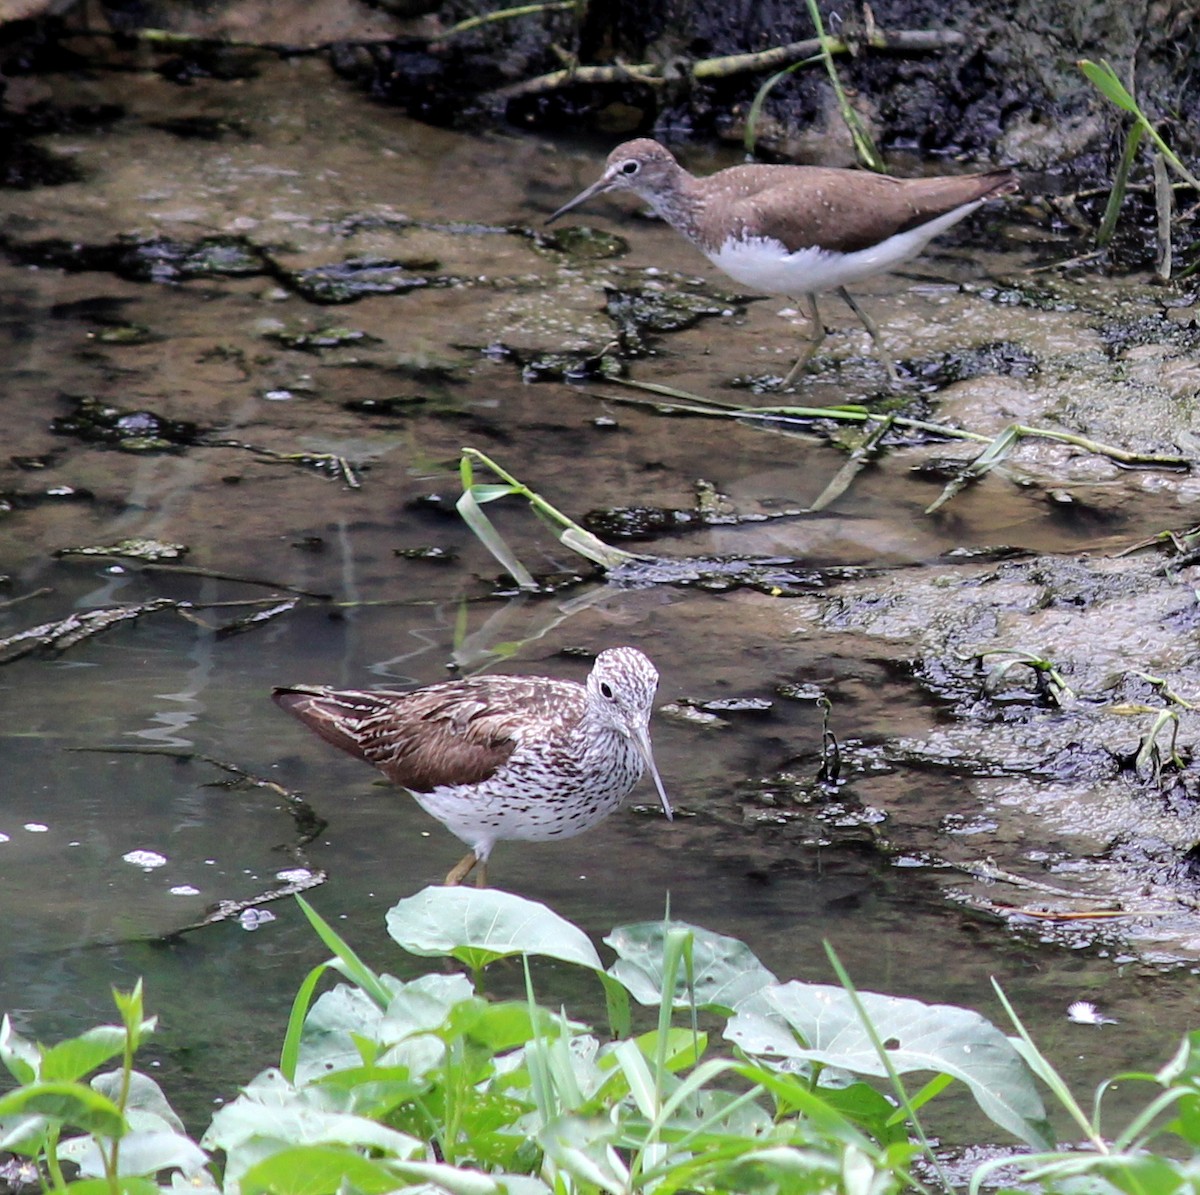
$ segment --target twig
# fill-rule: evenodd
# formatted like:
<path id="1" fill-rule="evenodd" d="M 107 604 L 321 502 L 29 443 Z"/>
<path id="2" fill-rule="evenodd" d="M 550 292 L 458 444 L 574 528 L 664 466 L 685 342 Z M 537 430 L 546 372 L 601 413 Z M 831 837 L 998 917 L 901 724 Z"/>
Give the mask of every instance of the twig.
<path id="1" fill-rule="evenodd" d="M 922 53 L 954 48 L 965 44 L 965 36 L 957 31 L 926 30 L 889 32 L 875 30 L 860 43 L 833 37 L 807 39 L 757 52 L 722 56 L 693 62 L 688 73 L 693 81 L 700 82 L 743 74 L 775 70 L 816 54 L 849 54 L 864 45 L 874 50 L 908 53 Z M 493 90 L 481 97 L 488 100 L 505 101 L 529 95 L 541 94 L 574 85 L 597 85 L 634 82 L 656 87 L 664 86 L 668 81 L 668 74 L 660 63 L 643 63 L 630 66 L 585 66 L 558 71 Z"/>
<path id="2" fill-rule="evenodd" d="M 436 43 L 441 43 L 449 39 L 490 23 L 508 20 L 519 17 L 547 12 L 573 10 L 576 6 L 576 0 L 548 0 L 548 2 L 528 4 L 471 17 L 457 23 L 436 37 Z"/>
<path id="3" fill-rule="evenodd" d="M 54 592 L 51 587 L 42 587 L 0 603 L 0 610 L 8 610 L 23 603 Z"/>
<path id="4" fill-rule="evenodd" d="M 862 407 L 750 407 L 699 396 L 661 385 L 613 377 L 607 383 L 643 390 L 676 400 L 670 404 L 614 395 L 604 396 L 605 400 L 712 418 L 734 418 L 769 422 L 784 421 L 806 424 L 822 421 L 865 424 L 880 417 Z M 1019 437 L 1040 438 L 1068 444 L 1093 454 L 1107 457 L 1119 463 L 1190 471 L 1196 462 L 1187 457 L 1134 452 L 1101 443 L 1080 435 L 1013 423 L 1010 430 Z M 922 431 L 944 438 L 979 442 L 991 445 L 995 437 L 951 426 L 897 415 L 894 420 L 895 426 Z"/>
<path id="5" fill-rule="evenodd" d="M 278 848 L 293 854 L 321 834 L 327 828 L 328 822 L 316 814 L 300 792 L 286 788 L 276 782 L 256 775 L 235 764 L 193 750 L 164 747 L 144 747 L 128 745 L 118 745 L 109 747 L 73 747 L 68 750 L 78 753 L 130 754 L 160 756 L 187 763 L 199 761 L 231 774 L 253 787 L 268 790 L 282 797 L 301 836 L 295 844 Z"/>

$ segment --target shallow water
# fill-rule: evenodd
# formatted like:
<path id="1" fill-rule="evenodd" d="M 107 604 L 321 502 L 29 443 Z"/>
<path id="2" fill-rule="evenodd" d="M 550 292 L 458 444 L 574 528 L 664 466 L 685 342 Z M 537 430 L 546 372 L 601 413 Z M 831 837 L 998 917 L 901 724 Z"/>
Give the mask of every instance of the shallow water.
<path id="1" fill-rule="evenodd" d="M 344 89 L 316 62 L 292 61 L 234 85 L 202 80 L 184 90 L 147 74 L 38 81 L 61 103 L 123 102 L 126 115 L 105 129 L 44 139 L 83 168 L 83 182 L 5 197 L 9 240 L 108 243 L 120 235 L 240 233 L 296 268 L 372 252 L 436 260 L 458 283 L 322 309 L 261 274 L 164 284 L 12 263 L 1 265 L 5 459 L 1 487 L 19 497 L 4 518 L 2 636 L 86 610 L 165 597 L 196 604 L 189 617 L 165 608 L 57 654 L 38 653 L 0 668 L 6 710 L 0 834 L 0 1002 L 22 1030 L 46 1039 L 109 1017 L 108 987 L 143 976 L 164 1028 L 154 1055 L 197 1129 L 208 1103 L 273 1059 L 294 988 L 323 953 L 289 900 L 257 931 L 217 924 L 163 946 L 138 943 L 196 921 L 214 901 L 253 898 L 295 864 L 296 827 L 274 792 L 228 787 L 216 766 L 141 752 L 196 752 L 302 792 L 328 827 L 300 853 L 329 879 L 309 897 L 375 965 L 402 974 L 419 969 L 389 949 L 381 919 L 392 902 L 442 878 L 462 848 L 412 802 L 293 724 L 267 700 L 272 684 L 406 685 L 443 679 L 451 662 L 581 677 L 587 666 L 562 650 L 633 642 L 658 663 L 662 699 L 773 698 L 768 714 L 733 713 L 711 728 L 660 716 L 653 729 L 659 766 L 681 817 L 667 826 L 648 785 L 599 829 L 564 843 L 499 847 L 493 882 L 550 905 L 598 937 L 617 924 L 672 915 L 744 939 L 779 976 L 829 980 L 822 941 L 830 940 L 861 987 L 962 1003 L 999 1015 L 988 977 L 997 975 L 1052 1057 L 1082 1082 L 1164 1055 L 1194 1017 L 1194 977 L 1108 947 L 1072 950 L 947 903 L 934 868 L 904 847 L 930 844 L 949 809 L 969 817 L 951 775 L 894 772 L 869 786 L 886 826 L 854 809 L 854 783 L 818 801 L 811 821 L 772 816 L 762 779 L 816 773 L 822 725 L 815 701 L 780 698 L 780 686 L 813 686 L 831 696 L 839 739 L 880 741 L 927 728 L 941 716 L 908 677 L 846 636 L 800 637 L 785 632 L 781 598 L 747 590 L 583 584 L 546 597 L 495 596 L 496 566 L 453 513 L 460 446 L 479 447 L 571 515 L 617 506 L 693 507 L 697 478 L 711 483 L 744 515 L 810 504 L 842 465 L 844 453 L 814 435 L 787 436 L 739 422 L 673 417 L 618 401 L 632 391 L 526 381 L 494 344 L 530 351 L 611 338 L 595 275 L 537 247 L 524 232 L 593 177 L 601 154 L 505 136 L 478 138 L 429 129 Z M 1103 467 L 1083 509 L 1052 514 L 1042 490 L 995 476 L 930 519 L 921 513 L 941 489 L 896 453 L 869 470 L 824 514 L 696 530 L 653 544 L 663 555 L 758 554 L 796 557 L 809 567 L 921 567 L 953 548 L 996 546 L 1069 553 L 1186 523 L 1193 494 Z M 978 288 L 1029 260 L 1018 236 L 988 227 L 993 253 L 957 238 L 901 277 L 864 288 L 890 339 L 925 357 L 988 339 L 1034 344 L 1037 352 L 1098 352 L 1089 320 L 991 304 Z M 634 376 L 731 399 L 730 375 L 787 369 L 799 329 L 768 299 L 656 341 Z M 80 396 L 198 423 L 215 438 L 273 451 L 339 453 L 360 465 L 361 487 L 235 446 L 136 455 L 51 433 L 49 422 Z M 860 402 L 882 388 L 862 333 L 828 303 L 834 368 L 808 382 L 792 402 Z M 588 221 L 623 234 L 633 246 L 620 270 L 678 270 L 726 289 L 671 232 L 600 201 Z M 535 572 L 582 568 L 516 502 L 487 508 Z M 187 544 L 186 572 L 54 552 L 133 536 Z M 954 399 L 988 435 L 1022 413 L 1020 387 L 986 376 L 958 386 Z M 314 354 L 281 347 L 266 335 L 296 325 L 354 327 L 378 339 Z M 245 133 L 202 144 L 153 127 L 168 116 L 236 117 Z M 284 586 L 307 592 L 294 610 L 238 635 L 217 631 Z M 1090 995 L 1122 1023 L 1102 1031 L 1065 1024 L 1066 1004 Z M 109 331 L 132 323 L 150 330 L 144 343 L 112 343 Z M 405 399 L 383 415 L 346 409 L 345 404 Z M 430 545 L 446 557 L 416 560 L 396 553 Z"/>

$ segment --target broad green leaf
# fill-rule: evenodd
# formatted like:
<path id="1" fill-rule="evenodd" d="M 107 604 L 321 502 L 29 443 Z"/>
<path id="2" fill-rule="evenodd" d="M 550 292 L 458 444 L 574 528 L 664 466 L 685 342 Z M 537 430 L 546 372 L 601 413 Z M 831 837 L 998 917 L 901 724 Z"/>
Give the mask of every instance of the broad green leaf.
<path id="1" fill-rule="evenodd" d="M 377 1040 L 384 1015 L 378 1004 L 360 988 L 339 984 L 324 993 L 313 1003 L 304 1024 L 297 1050 L 292 1081 L 302 1083 L 334 1070 L 358 1065 L 363 1059 L 357 1041 L 361 1038 Z"/>
<path id="2" fill-rule="evenodd" d="M 179 1133 L 185 1133 L 185 1125 L 174 1111 L 158 1083 L 153 1078 L 139 1071 L 133 1071 L 130 1075 L 125 1107 L 127 1116 L 138 1111 L 155 1115 L 167 1126 Z M 116 1103 L 121 1089 L 122 1075 L 120 1071 L 110 1071 L 94 1077 L 91 1081 L 92 1088 Z"/>
<path id="3" fill-rule="evenodd" d="M 65 1189 L 71 1195 L 161 1195 L 160 1187 L 151 1179 L 140 1176 L 121 1176 L 113 1182 L 105 1178 L 88 1178 L 68 1184 Z"/>
<path id="4" fill-rule="evenodd" d="M 694 971 L 695 1001 L 698 1006 L 728 1013 L 748 997 L 778 980 L 740 940 L 681 923 L 642 922 L 617 928 L 603 940 L 620 956 L 607 973 L 621 982 L 640 1003 L 653 1006 L 661 1000 L 663 951 L 667 935 L 672 929 L 686 929 L 693 935 L 692 951 Z M 682 979 L 674 994 L 674 1006 L 687 1007 L 691 1004 Z"/>
<path id="5" fill-rule="evenodd" d="M 150 1176 L 166 1170 L 179 1170 L 186 1174 L 194 1173 L 207 1165 L 208 1155 L 186 1136 L 165 1129 L 146 1132 L 131 1131 L 122 1138 L 118 1158 L 119 1173 L 123 1176 L 143 1175 Z M 104 1159 L 94 1138 L 82 1137 L 60 1144 L 60 1155 L 76 1162 L 85 1177 L 98 1177 L 105 1173 Z"/>
<path id="6" fill-rule="evenodd" d="M 998 1125 L 1035 1148 L 1046 1148 L 1052 1137 L 1029 1068 L 1006 1036 L 976 1012 L 950 1005 L 928 1005 L 920 1001 L 860 992 L 859 997 L 879 1039 L 885 1043 L 890 1064 L 900 1074 L 921 1070 L 949 1074 L 967 1084 L 981 1109 Z M 818 1062 L 862 1075 L 888 1075 L 848 995 L 841 987 L 791 982 L 766 989 L 762 1004 L 772 1011 L 768 1016 L 747 1012 L 735 1015 L 727 1024 L 724 1036 L 765 1064 L 780 1058 Z"/>
<path id="7" fill-rule="evenodd" d="M 616 1150 L 611 1148 L 619 1133 L 618 1127 L 607 1117 L 588 1118 L 565 1116 L 545 1126 L 537 1138 L 545 1153 L 558 1167 L 574 1177 L 613 1195 L 626 1195 L 630 1188 L 630 1175 Z"/>
<path id="8" fill-rule="evenodd" d="M 727 1145 L 726 1152 L 734 1155 L 723 1157 L 707 1151 L 694 1157 L 690 1162 L 676 1163 L 672 1168 L 672 1179 L 682 1187 L 736 1192 L 740 1195 L 754 1195 L 758 1192 L 770 1195 L 786 1192 L 790 1195 L 803 1195 L 808 1191 L 824 1193 L 840 1189 L 842 1178 L 840 1160 L 836 1155 L 784 1146 L 761 1147 L 751 1139 Z"/>
<path id="9" fill-rule="evenodd" d="M 601 980 L 605 993 L 607 1014 L 611 1036 L 617 1039 L 628 1037 L 632 1031 L 632 1019 L 628 987 L 607 972 L 599 972 L 597 977 Z"/>
<path id="10" fill-rule="evenodd" d="M 520 954 L 543 955 L 597 970 L 603 969 L 598 955 L 584 932 L 540 903 L 496 890 L 458 887 L 429 887 L 392 907 L 387 914 L 388 933 L 407 952 L 424 957 L 450 955 L 476 969 L 500 958 Z"/>
<path id="11" fill-rule="evenodd" d="M 695 1032 L 691 1028 L 672 1027 L 666 1031 L 666 1040 L 661 1051 L 661 1060 L 665 1068 L 673 1072 L 694 1067 L 699 1063 L 707 1047 L 707 1033 Z M 648 1061 L 653 1061 L 660 1053 L 660 1031 L 654 1030 L 641 1035 L 634 1040 Z"/>
<path id="12" fill-rule="evenodd" d="M 61 1080 L 72 1081 L 79 1079 L 123 1052 L 126 1036 L 124 1028 L 110 1025 L 94 1027 L 77 1037 L 66 1040 L 43 1050 L 39 1077 L 48 1082 Z"/>
<path id="13" fill-rule="evenodd" d="M 862 1135 L 864 1131 L 887 1143 L 905 1141 L 904 1130 L 890 1131 L 888 1123 L 895 1106 L 867 1084 L 859 1082 L 844 1088 L 832 1087 L 812 1088 L 810 1076 L 776 1069 L 753 1062 L 736 1064 L 732 1069 L 748 1081 L 762 1086 L 775 1098 L 779 1118 L 799 1111 L 811 1127 L 827 1138 L 866 1148 L 869 1144 Z"/>
<path id="14" fill-rule="evenodd" d="M 381 1120 L 396 1107 L 422 1095 L 431 1088 L 429 1079 L 414 1077 L 408 1067 L 371 1065 L 334 1071 L 315 1080 L 322 1087 L 343 1093 L 348 1112 L 375 1120 Z"/>
<path id="15" fill-rule="evenodd" d="M 0 1023 L 0 1060 L 19 1083 L 24 1084 L 30 1083 L 38 1076 L 41 1054 L 36 1045 L 18 1034 L 13 1028 L 9 1017 L 6 1013 Z"/>
<path id="16" fill-rule="evenodd" d="M 244 1095 L 218 1111 L 201 1140 L 203 1147 L 231 1150 L 257 1138 L 300 1145 L 327 1145 L 362 1146 L 396 1157 L 407 1158 L 423 1149 L 422 1143 L 412 1137 L 364 1117 L 318 1107 L 317 1100 L 330 1098 L 323 1092 L 306 1089 L 297 1093 L 296 1101 L 287 1106 L 267 1106 L 247 1100 Z"/>
<path id="17" fill-rule="evenodd" d="M 0 1098 L 0 1118 L 21 1114 L 38 1114 L 104 1137 L 119 1137 L 125 1130 L 125 1122 L 118 1107 L 113 1102 L 91 1088 L 80 1083 L 66 1082 L 45 1083 L 39 1082 L 24 1086 Z"/>
<path id="18" fill-rule="evenodd" d="M 486 1047 L 491 1054 L 504 1052 L 523 1045 L 535 1036 L 548 1040 L 558 1037 L 561 1026 L 559 1018 L 548 1010 L 535 1007 L 532 1014 L 526 1003 L 516 1001 L 494 1002 L 473 998 L 457 1005 L 452 1009 L 443 1034 L 447 1040 L 461 1036 Z"/>
<path id="19" fill-rule="evenodd" d="M 397 1188 L 396 1175 L 381 1162 L 369 1159 L 352 1150 L 325 1146 L 301 1146 L 277 1152 L 254 1165 L 241 1177 L 240 1186 L 243 1195 L 257 1195 L 260 1191 L 274 1195 L 332 1195 L 345 1187 L 370 1195 L 382 1195 Z"/>
<path id="20" fill-rule="evenodd" d="M 8 1151 L 23 1155 L 36 1156 L 43 1149 L 49 1122 L 45 1116 L 34 1114 L 25 1115 L 15 1114 L 0 1117 L 0 1151 Z"/>
<path id="21" fill-rule="evenodd" d="M 462 974 L 448 975 L 430 974 L 404 984 L 397 990 L 385 1012 L 379 1032 L 380 1041 L 393 1044 L 415 1034 L 428 1033 L 441 1029 L 447 1022 L 456 1007 L 474 999 L 474 989 L 468 978 Z"/>

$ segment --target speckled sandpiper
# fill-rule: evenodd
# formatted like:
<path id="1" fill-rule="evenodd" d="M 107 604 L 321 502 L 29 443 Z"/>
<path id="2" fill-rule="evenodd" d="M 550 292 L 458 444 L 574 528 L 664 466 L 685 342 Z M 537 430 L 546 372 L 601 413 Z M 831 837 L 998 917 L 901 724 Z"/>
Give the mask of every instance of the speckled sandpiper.
<path id="1" fill-rule="evenodd" d="M 963 175 L 903 179 L 856 170 L 788 165 L 740 164 L 701 178 L 691 175 L 659 142 L 639 138 L 619 145 L 609 156 L 602 177 L 552 214 L 547 224 L 601 192 L 631 190 L 729 276 L 742 285 L 761 292 L 805 300 L 812 323 L 812 339 L 781 385 L 786 388 L 807 365 L 825 335 L 814 298 L 817 292 L 836 289 L 868 330 L 893 383 L 897 375 L 873 322 L 847 291 L 846 286 L 892 269 L 920 253 L 930 241 L 991 199 L 1017 191 L 1019 181 L 1010 169 Z"/>
<path id="2" fill-rule="evenodd" d="M 460 884 L 477 864 L 477 884 L 486 884 L 486 863 L 496 842 L 504 840 L 543 840 L 574 836 L 612 814 L 648 768 L 667 819 L 673 812 L 653 758 L 648 727 L 659 674 L 644 653 L 627 646 L 601 651 L 585 684 L 539 676 L 479 676 L 440 683 L 408 692 L 335 689 L 300 685 L 274 689 L 274 701 L 334 746 L 375 765 L 392 782 L 409 790 L 421 806 L 472 849 L 446 876 L 446 885 Z"/>

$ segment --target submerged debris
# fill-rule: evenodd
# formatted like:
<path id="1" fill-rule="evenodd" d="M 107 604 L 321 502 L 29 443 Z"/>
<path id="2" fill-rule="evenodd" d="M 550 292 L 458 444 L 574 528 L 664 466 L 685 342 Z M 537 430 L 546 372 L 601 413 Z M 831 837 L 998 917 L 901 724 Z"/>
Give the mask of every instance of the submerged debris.
<path id="1" fill-rule="evenodd" d="M 649 352 L 646 335 L 680 331 L 692 327 L 704 317 L 731 315 L 737 303 L 725 296 L 713 296 L 682 291 L 667 291 L 651 287 L 621 289 L 605 287 L 606 301 L 605 312 L 615 325 L 620 346 L 625 355 L 642 356 Z"/>
<path id="2" fill-rule="evenodd" d="M 175 283 L 205 277 L 245 277 L 269 272 L 268 261 L 259 250 L 240 236 L 215 235 L 189 242 L 163 237 L 124 236 L 106 244 L 89 245 L 54 238 L 30 242 L 7 241 L 6 248 L 16 259 L 26 264 L 48 266 L 73 272 L 104 271 L 137 282 Z"/>
<path id="3" fill-rule="evenodd" d="M 100 556 L 107 557 L 116 556 L 150 562 L 180 560 L 189 552 L 187 545 L 142 538 L 128 538 L 111 545 L 91 546 L 73 546 L 59 549 L 53 554 L 57 557 L 72 556 Z"/>
<path id="4" fill-rule="evenodd" d="M 348 304 L 370 296 L 406 293 L 431 286 L 444 287 L 461 284 L 463 280 L 452 276 L 439 276 L 413 271 L 437 269 L 438 262 L 424 259 L 418 261 L 377 257 L 358 257 L 331 264 L 293 271 L 278 269 L 278 275 L 284 284 L 311 302 L 330 305 Z"/>
<path id="5" fill-rule="evenodd" d="M 94 397 L 87 396 L 73 399 L 74 409 L 70 414 L 54 418 L 51 422 L 51 431 L 56 434 L 76 437 L 88 443 L 111 445 L 125 452 L 172 452 L 195 443 L 202 431 L 195 422 L 174 420 L 149 410 L 128 410 L 104 402 Z"/>
<path id="6" fill-rule="evenodd" d="M 326 326 L 318 329 L 290 328 L 274 329 L 266 333 L 266 338 L 275 341 L 284 347 L 319 354 L 322 350 L 375 343 L 380 343 L 379 338 L 360 330 L 339 326 Z"/>
<path id="7" fill-rule="evenodd" d="M 561 253 L 576 261 L 602 260 L 626 255 L 629 250 L 628 242 L 620 236 L 583 225 L 566 226 L 551 233 L 536 232 L 532 235 L 535 248 Z"/>

